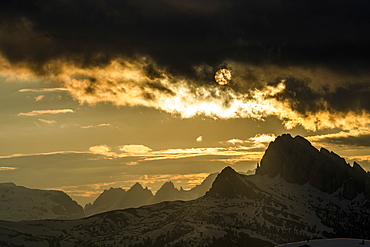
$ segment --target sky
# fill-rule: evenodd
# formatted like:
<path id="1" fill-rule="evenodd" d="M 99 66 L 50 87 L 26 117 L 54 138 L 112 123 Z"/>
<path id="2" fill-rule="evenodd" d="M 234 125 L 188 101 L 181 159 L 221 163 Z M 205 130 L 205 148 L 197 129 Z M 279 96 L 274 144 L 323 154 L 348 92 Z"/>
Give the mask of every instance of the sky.
<path id="1" fill-rule="evenodd" d="M 218 172 L 228 165 L 241 172 L 253 171 L 270 142 L 283 133 L 305 136 L 317 148 L 324 147 L 344 157 L 349 164 L 355 161 L 370 171 L 370 31 L 369 2 L 364 0 L 304 0 L 300 1 L 280 0 L 80 0 L 8 0 L 1 3 L 0 12 L 0 182 L 11 182 L 31 188 L 63 190 L 82 205 L 93 200 L 105 189 L 112 187 L 129 188 L 137 181 L 155 191 L 165 182 L 172 180 L 177 187 L 188 189 L 200 183 L 209 173 Z"/>

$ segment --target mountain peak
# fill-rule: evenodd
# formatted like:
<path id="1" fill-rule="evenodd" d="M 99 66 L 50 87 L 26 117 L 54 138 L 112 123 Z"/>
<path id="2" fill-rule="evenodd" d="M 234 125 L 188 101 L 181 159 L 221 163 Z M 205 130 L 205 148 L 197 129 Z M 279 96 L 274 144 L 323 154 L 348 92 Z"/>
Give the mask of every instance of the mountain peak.
<path id="1" fill-rule="evenodd" d="M 220 173 L 220 174 L 225 173 L 238 173 L 230 166 L 228 166 L 224 168 Z"/>
<path id="2" fill-rule="evenodd" d="M 153 195 L 151 191 L 147 188 L 143 188 L 143 186 L 138 182 L 136 182 L 127 192 L 127 196 L 131 197 L 132 196 L 136 197 L 138 196 L 142 196 L 146 198 L 146 200 L 150 200 L 147 198 L 151 198 Z"/>
<path id="3" fill-rule="evenodd" d="M 138 182 L 137 182 L 127 191 L 129 191 L 144 190 L 143 186 Z"/>
<path id="4" fill-rule="evenodd" d="M 331 152 L 324 148 L 321 148 L 320 151 L 313 147 L 309 141 L 300 136 L 293 137 L 287 134 L 277 137 L 274 141 L 270 143 L 266 151 L 256 172 L 257 175 L 267 175 L 271 177 L 281 176 L 288 182 L 300 184 L 304 184 L 308 182 L 315 187 L 325 192 L 332 193 L 344 185 L 345 191 L 356 191 L 347 198 L 352 199 L 358 193 L 362 193 L 365 189 L 366 182 L 369 176 L 366 175 L 357 163 L 352 167 L 341 157 L 333 152 Z M 350 179 L 354 179 L 354 183 L 347 183 Z"/>
<path id="5" fill-rule="evenodd" d="M 165 182 L 157 192 L 156 194 L 161 193 L 172 193 L 174 191 L 178 192 L 178 189 L 176 189 L 172 181 L 167 181 L 169 182 Z"/>
<path id="6" fill-rule="evenodd" d="M 164 183 L 155 195 L 154 201 L 156 202 L 165 201 L 171 200 L 171 198 L 177 198 L 179 197 L 179 193 L 182 193 L 174 186 L 173 182 L 169 181 L 165 183 Z"/>
<path id="7" fill-rule="evenodd" d="M 213 183 L 212 187 L 206 195 L 215 197 L 213 196 L 219 197 L 217 196 L 232 198 L 242 195 L 251 197 L 254 196 L 254 192 L 251 189 L 244 181 L 241 174 L 237 173 L 234 169 L 229 166 L 223 169 L 218 175 Z"/>
<path id="8" fill-rule="evenodd" d="M 162 187 L 165 186 L 175 187 L 172 181 L 167 181 L 169 182 L 165 182 Z"/>
<path id="9" fill-rule="evenodd" d="M 284 134 L 277 137 L 274 141 L 270 143 L 266 151 L 261 160 L 260 166 L 255 173 L 262 175 L 267 174 L 271 177 L 275 177 L 279 174 L 289 182 L 303 184 L 307 182 L 311 167 L 315 163 L 315 159 L 320 156 L 320 152 L 310 144 L 307 140 L 300 136 L 293 137 L 289 134 Z"/>

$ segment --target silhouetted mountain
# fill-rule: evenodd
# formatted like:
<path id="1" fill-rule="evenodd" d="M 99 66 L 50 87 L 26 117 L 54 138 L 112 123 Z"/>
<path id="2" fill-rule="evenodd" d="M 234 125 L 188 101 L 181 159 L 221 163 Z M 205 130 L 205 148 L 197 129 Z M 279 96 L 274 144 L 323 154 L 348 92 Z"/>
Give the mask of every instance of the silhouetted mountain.
<path id="1" fill-rule="evenodd" d="M 212 184 L 216 177 L 218 173 L 212 173 L 200 184 L 189 190 L 177 189 L 172 182 L 167 182 L 158 190 L 153 199 L 153 203 L 156 203 L 164 201 L 187 200 L 192 200 L 200 197 L 204 195 L 211 188 Z"/>
<path id="2" fill-rule="evenodd" d="M 151 191 L 147 188 L 143 188 L 141 184 L 137 182 L 127 191 L 125 196 L 121 201 L 119 205 L 122 208 L 138 207 L 140 206 L 149 204 L 153 197 L 153 195 Z"/>
<path id="3" fill-rule="evenodd" d="M 86 215 L 91 215 L 114 210 L 147 205 L 164 201 L 187 200 L 192 200 L 203 196 L 211 187 L 213 182 L 217 175 L 217 173 L 212 173 L 202 183 L 189 190 L 177 189 L 172 182 L 166 182 L 157 192 L 154 197 L 150 190 L 146 188 L 145 189 L 138 183 L 135 184 L 127 191 L 120 188 L 106 190 L 95 200 L 93 204 L 86 204 L 84 209 Z"/>
<path id="4" fill-rule="evenodd" d="M 120 203 L 125 196 L 126 195 L 126 191 L 124 189 L 120 188 L 111 188 L 108 190 L 104 190 L 98 197 L 94 202 L 93 204 L 89 203 L 85 205 L 84 210 L 85 214 L 87 215 L 91 215 L 103 212 L 105 212 L 117 209 L 118 206 L 119 208 Z"/>
<path id="5" fill-rule="evenodd" d="M 310 144 L 307 140 L 300 136 L 292 137 L 288 134 L 276 137 L 276 140 L 270 143 L 261 161 L 260 167 L 257 168 L 256 174 L 261 175 L 266 174 L 272 178 L 279 175 L 289 182 L 293 183 L 302 184 L 309 183 L 315 187 L 325 192 L 332 193 L 336 191 L 340 188 L 343 188 L 343 196 L 348 199 L 353 199 L 358 194 L 364 192 L 369 199 L 370 197 L 370 174 L 366 173 L 356 162 L 352 167 L 342 158 L 333 152 L 329 152 L 325 147 L 318 150 Z"/>
<path id="6" fill-rule="evenodd" d="M 176 188 L 175 188 L 174 184 L 170 181 L 163 184 L 161 188 L 158 190 L 153 199 L 153 203 L 165 201 L 177 200 L 182 199 L 181 193 L 182 195 L 184 191 L 183 190 L 181 191 Z"/>
<path id="7" fill-rule="evenodd" d="M 17 186 L 13 183 L 0 183 L 0 219 L 13 221 L 47 219 L 66 219 L 79 218 L 84 216 L 82 207 L 72 200 L 68 195 L 61 191 L 43 190 L 29 189 L 21 186 Z"/>
<path id="8" fill-rule="evenodd" d="M 250 184 L 246 183 L 241 178 L 242 175 L 238 173 L 233 169 L 229 166 L 222 170 L 222 171 L 217 177 L 213 184 L 211 190 L 207 194 L 207 196 L 220 196 L 224 197 L 235 198 L 239 196 L 247 196 L 252 198 L 256 196 L 252 188 L 250 188 Z"/>

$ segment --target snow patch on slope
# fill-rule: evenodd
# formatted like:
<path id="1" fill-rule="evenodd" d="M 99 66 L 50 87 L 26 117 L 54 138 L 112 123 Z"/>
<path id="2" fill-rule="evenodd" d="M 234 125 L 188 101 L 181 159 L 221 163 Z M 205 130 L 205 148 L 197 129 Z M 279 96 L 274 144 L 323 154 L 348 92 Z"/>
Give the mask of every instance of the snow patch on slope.
<path id="1" fill-rule="evenodd" d="M 365 239 L 363 244 L 363 240 L 357 239 L 325 239 L 323 240 L 311 240 L 308 242 L 300 242 L 281 245 L 277 246 L 279 247 L 303 247 L 301 246 L 308 247 L 353 247 L 370 246 L 370 241 Z"/>
<path id="2" fill-rule="evenodd" d="M 3 220 L 14 221 L 48 219 L 69 219 L 82 217 L 84 216 L 82 207 L 72 200 L 68 195 L 61 191 L 29 189 L 21 186 L 17 186 L 13 183 L 0 183 L 0 219 Z"/>

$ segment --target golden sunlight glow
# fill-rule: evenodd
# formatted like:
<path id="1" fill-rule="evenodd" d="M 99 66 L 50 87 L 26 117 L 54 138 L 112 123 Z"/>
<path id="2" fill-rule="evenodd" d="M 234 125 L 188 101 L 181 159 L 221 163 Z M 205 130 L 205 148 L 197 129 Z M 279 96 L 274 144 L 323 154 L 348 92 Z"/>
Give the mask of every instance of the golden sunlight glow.
<path id="1" fill-rule="evenodd" d="M 164 71 L 159 71 L 162 77 L 153 79 L 145 73 L 145 66 L 154 63 L 146 58 L 135 61 L 127 61 L 120 59 L 115 60 L 105 67 L 82 68 L 59 61 L 49 64 L 50 71 L 59 71 L 55 74 L 52 73 L 38 77 L 29 70 L 22 67 L 12 67 L 9 63 L 4 65 L 5 61 L 0 59 L 4 69 L 0 69 L 0 75 L 6 76 L 7 80 L 28 78 L 32 81 L 36 78 L 43 80 L 49 80 L 61 83 L 70 94 L 82 104 L 85 103 L 94 105 L 99 102 L 111 102 L 118 106 L 143 106 L 157 109 L 186 118 L 198 116 L 204 116 L 219 119 L 242 118 L 251 118 L 263 121 L 266 117 L 274 116 L 281 120 L 286 129 L 291 129 L 297 126 L 302 126 L 306 129 L 313 131 L 328 128 L 342 128 L 344 131 L 363 127 L 367 128 L 370 121 L 370 114 L 366 112 L 333 113 L 325 110 L 308 114 L 301 114 L 294 110 L 289 102 L 280 100 L 275 96 L 285 91 L 285 80 L 274 86 L 266 85 L 260 89 L 252 89 L 248 92 L 242 93 L 234 91 L 231 87 L 221 88 L 217 85 L 202 86 L 191 83 L 182 78 L 178 78 Z M 215 78 L 218 83 L 223 85 L 231 79 L 231 71 L 222 68 L 216 73 Z M 73 112 L 69 109 L 58 110 L 36 111 L 25 113 L 21 113 L 18 115 L 35 115 L 47 113 L 51 114 Z"/>
<path id="2" fill-rule="evenodd" d="M 123 152 L 130 153 L 146 153 L 152 151 L 152 149 L 146 146 L 142 145 L 123 145 L 118 148 Z"/>
<path id="3" fill-rule="evenodd" d="M 19 169 L 16 167 L 0 167 L 0 171 L 9 171 Z"/>
<path id="4" fill-rule="evenodd" d="M 231 74 L 230 70 L 224 69 L 220 69 L 217 71 L 216 72 L 214 77 L 216 82 L 220 85 L 224 85 L 228 84 L 231 80 Z"/>
<path id="5" fill-rule="evenodd" d="M 34 110 L 30 112 L 23 113 L 19 113 L 18 116 L 33 116 L 45 114 L 54 114 L 67 113 L 71 113 L 75 112 L 71 109 L 59 109 L 57 110 Z"/>

